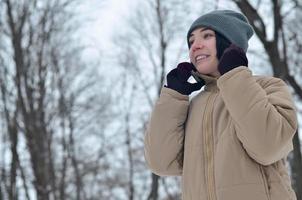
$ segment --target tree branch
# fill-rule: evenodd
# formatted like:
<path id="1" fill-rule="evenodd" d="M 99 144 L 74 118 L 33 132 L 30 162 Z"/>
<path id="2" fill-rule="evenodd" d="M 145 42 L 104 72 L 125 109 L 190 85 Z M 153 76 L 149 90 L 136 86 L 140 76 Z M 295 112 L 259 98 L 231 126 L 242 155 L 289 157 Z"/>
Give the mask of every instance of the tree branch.
<path id="1" fill-rule="evenodd" d="M 233 0 L 233 1 L 241 10 L 245 14 L 252 26 L 260 40 L 264 43 L 268 43 L 267 38 L 266 27 L 262 19 L 256 9 L 246 0 Z"/>

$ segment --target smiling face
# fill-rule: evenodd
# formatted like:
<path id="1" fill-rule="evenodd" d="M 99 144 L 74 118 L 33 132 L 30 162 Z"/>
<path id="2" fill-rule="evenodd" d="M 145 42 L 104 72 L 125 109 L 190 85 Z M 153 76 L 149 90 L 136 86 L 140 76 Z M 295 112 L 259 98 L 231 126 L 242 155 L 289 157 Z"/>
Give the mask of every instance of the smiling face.
<path id="1" fill-rule="evenodd" d="M 215 77 L 219 76 L 220 74 L 218 70 L 218 62 L 216 46 L 216 41 L 215 32 L 212 30 L 208 28 L 196 28 L 191 34 L 189 38 L 189 46 L 190 44 L 189 56 L 192 63 L 196 68 L 199 73 L 204 74 L 206 74 Z"/>

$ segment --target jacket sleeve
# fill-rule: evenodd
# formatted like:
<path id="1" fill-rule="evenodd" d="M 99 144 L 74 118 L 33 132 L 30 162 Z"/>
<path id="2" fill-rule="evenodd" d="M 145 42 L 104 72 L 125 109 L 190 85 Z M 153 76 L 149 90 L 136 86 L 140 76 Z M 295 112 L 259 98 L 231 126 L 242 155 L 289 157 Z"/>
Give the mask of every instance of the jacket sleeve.
<path id="1" fill-rule="evenodd" d="M 183 95 L 171 89 L 163 87 L 160 96 L 156 103 L 151 115 L 151 117 L 146 129 L 145 137 L 144 141 L 145 147 L 145 158 L 148 166 L 151 170 L 154 173 L 161 176 L 176 175 L 182 175 L 182 166 L 178 166 L 177 157 L 181 150 L 182 150 L 184 137 L 184 126 L 187 116 L 188 109 L 189 103 L 189 98 L 187 95 Z"/>
<path id="2" fill-rule="evenodd" d="M 225 104 L 235 124 L 236 135 L 249 155 L 257 162 L 263 165 L 269 165 L 287 156 L 288 153 L 293 149 L 292 140 L 297 128 L 297 120 L 295 107 L 286 84 L 280 79 L 272 77 L 268 77 L 260 83 L 256 82 L 255 78 L 247 67 L 241 66 L 230 71 L 219 78 L 217 84 L 219 88 Z"/>

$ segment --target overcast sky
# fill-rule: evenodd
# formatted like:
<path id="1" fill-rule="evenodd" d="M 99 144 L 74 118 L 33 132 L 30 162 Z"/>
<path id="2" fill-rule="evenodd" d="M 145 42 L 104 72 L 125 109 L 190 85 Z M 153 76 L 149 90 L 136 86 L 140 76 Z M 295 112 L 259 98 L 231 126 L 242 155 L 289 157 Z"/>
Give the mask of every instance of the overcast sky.
<path id="1" fill-rule="evenodd" d="M 87 47 L 84 56 L 86 59 L 93 60 L 96 58 L 100 58 L 100 53 L 103 55 L 108 55 L 114 46 L 111 45 L 112 37 L 114 33 L 119 31 L 123 31 L 123 28 L 126 28 L 126 20 L 135 8 L 136 5 L 139 0 L 90 0 L 82 2 L 81 9 L 81 15 L 84 19 L 80 25 L 80 35 L 81 39 Z M 229 4 L 225 4 L 224 1 L 219 1 L 219 9 L 233 9 L 235 5 Z M 250 49 L 258 49 L 262 45 L 255 41 L 256 37 L 254 35 L 249 43 L 253 44 Z M 266 71 L 254 69 L 254 71 L 257 75 L 259 73 L 272 74 L 270 68 L 267 68 Z M 101 59 L 106 62 L 105 59 L 109 56 L 106 56 Z M 253 62 L 253 58 L 250 57 L 250 61 Z M 209 8 L 213 9 L 213 6 L 209 6 Z"/>
<path id="2" fill-rule="evenodd" d="M 85 2 L 81 8 L 81 14 L 84 18 L 85 22 L 81 24 L 80 34 L 84 37 L 81 37 L 86 44 L 90 44 L 92 49 L 94 48 L 99 49 L 99 48 L 104 49 L 108 48 L 110 43 L 111 38 L 115 31 L 117 31 L 122 28 L 125 24 L 125 20 L 127 16 L 131 13 L 131 11 L 135 5 L 136 0 L 90 0 Z"/>

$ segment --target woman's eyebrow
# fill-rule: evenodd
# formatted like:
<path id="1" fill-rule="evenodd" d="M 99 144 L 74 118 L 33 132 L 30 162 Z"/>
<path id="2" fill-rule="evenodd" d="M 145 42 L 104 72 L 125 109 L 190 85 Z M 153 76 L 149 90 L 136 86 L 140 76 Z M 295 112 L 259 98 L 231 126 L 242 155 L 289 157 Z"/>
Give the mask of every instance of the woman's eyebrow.
<path id="1" fill-rule="evenodd" d="M 203 28 L 198 32 L 202 32 L 208 30 L 213 30 L 207 27 L 204 28 Z M 195 34 L 191 33 L 189 37 L 193 36 Z"/>

